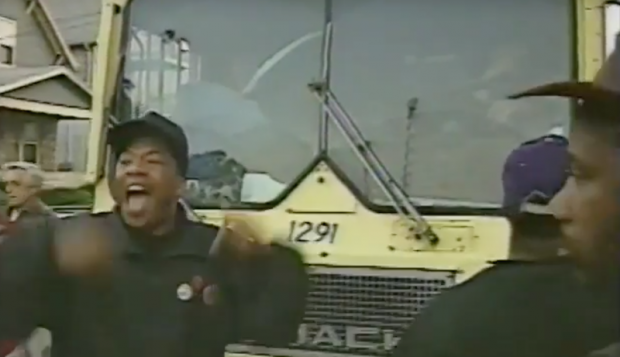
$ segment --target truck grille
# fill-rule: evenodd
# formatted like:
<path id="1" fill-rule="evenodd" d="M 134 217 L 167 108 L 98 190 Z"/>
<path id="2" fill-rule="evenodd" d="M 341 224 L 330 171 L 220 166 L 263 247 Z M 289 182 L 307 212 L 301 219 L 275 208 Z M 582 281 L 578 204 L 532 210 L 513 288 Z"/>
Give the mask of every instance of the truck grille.
<path id="1" fill-rule="evenodd" d="M 302 325 L 299 330 L 298 342 L 284 348 L 270 348 L 262 352 L 251 347 L 250 352 L 290 356 L 334 354 L 377 356 L 387 355 L 396 344 L 404 328 L 408 326 L 416 315 L 437 293 L 454 284 L 454 273 L 446 271 L 369 269 L 349 268 L 332 268 L 322 267 L 314 268 L 311 275 L 312 287 L 308 301 L 308 308 Z M 239 352 L 249 347 L 235 346 L 232 350 Z"/>

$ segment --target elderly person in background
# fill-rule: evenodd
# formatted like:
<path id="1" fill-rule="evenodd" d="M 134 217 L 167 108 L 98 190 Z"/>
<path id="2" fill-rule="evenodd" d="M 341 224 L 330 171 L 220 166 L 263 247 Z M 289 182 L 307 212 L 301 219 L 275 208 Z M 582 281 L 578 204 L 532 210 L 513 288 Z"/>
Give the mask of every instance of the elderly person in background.
<path id="1" fill-rule="evenodd" d="M 48 218 L 55 215 L 51 209 L 42 202 L 39 196 L 43 183 L 43 173 L 37 165 L 31 163 L 21 162 L 5 163 L 0 171 L 7 195 L 7 207 L 5 213 L 9 221 L 14 223 L 21 222 L 36 218 Z"/>
<path id="2" fill-rule="evenodd" d="M 2 165 L 0 169 L 1 179 L 6 191 L 6 209 L 0 213 L 0 241 L 8 229 L 12 227 L 31 223 L 36 220 L 56 217 L 51 209 L 43 203 L 39 196 L 43 185 L 43 172 L 37 165 L 25 162 L 13 162 Z M 51 336 L 48 330 L 39 328 L 34 331 L 30 337 L 20 345 L 18 341 L 0 346 L 0 355 L 10 357 L 25 357 L 29 356 L 42 357 L 49 354 L 49 347 L 51 343 Z"/>

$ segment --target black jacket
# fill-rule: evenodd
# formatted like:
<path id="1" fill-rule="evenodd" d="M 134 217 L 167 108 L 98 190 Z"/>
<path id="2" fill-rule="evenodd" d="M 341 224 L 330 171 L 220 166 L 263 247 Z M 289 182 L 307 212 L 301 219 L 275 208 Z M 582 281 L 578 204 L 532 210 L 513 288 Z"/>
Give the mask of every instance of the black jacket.
<path id="1" fill-rule="evenodd" d="M 10 237 L 0 248 L 0 341 L 24 339 L 36 327 L 46 327 L 53 335 L 52 356 L 57 357 L 138 357 L 218 357 L 223 356 L 226 344 L 244 340 L 251 340 L 273 345 L 294 340 L 303 314 L 308 286 L 308 277 L 301 257 L 296 251 L 275 244 L 268 255 L 246 264 L 231 264 L 209 255 L 209 249 L 217 233 L 217 227 L 193 222 L 179 216 L 174 243 L 154 252 L 139 244 L 116 213 L 76 216 L 56 223 L 41 222 L 22 229 L 19 237 Z M 61 228 L 95 219 L 113 231 L 114 265 L 109 279 L 87 281 L 59 274 L 51 253 L 53 241 L 64 238 L 54 234 Z M 187 295 L 185 289 L 197 278 L 203 279 L 205 288 Z"/>
<path id="2" fill-rule="evenodd" d="M 498 262 L 493 266 L 461 285 L 444 292 L 421 313 L 403 335 L 392 357 L 582 357 L 593 351 L 609 345 L 619 337 L 617 291 L 595 292 L 584 288 L 577 280 L 571 266 L 562 262 L 546 263 Z"/>
<path id="3" fill-rule="evenodd" d="M 17 223 L 21 223 L 28 224 L 34 220 L 49 219 L 56 219 L 57 217 L 55 213 L 51 208 L 41 201 L 37 201 L 30 204 L 25 205 L 19 209 L 20 213 L 16 221 Z M 4 209 L 7 217 L 11 217 L 13 209 L 8 207 Z"/>
<path id="4" fill-rule="evenodd" d="M 38 224 L 34 221 L 50 220 L 54 221 L 59 219 L 53 210 L 42 202 L 40 201 L 25 206 L 20 209 L 20 213 L 18 217 L 15 221 L 11 221 L 10 218 L 13 210 L 7 207 L 2 207 L 2 212 L 0 212 L 0 243 L 3 239 L 3 236 L 12 230 L 18 229 L 20 226 L 27 225 Z"/>

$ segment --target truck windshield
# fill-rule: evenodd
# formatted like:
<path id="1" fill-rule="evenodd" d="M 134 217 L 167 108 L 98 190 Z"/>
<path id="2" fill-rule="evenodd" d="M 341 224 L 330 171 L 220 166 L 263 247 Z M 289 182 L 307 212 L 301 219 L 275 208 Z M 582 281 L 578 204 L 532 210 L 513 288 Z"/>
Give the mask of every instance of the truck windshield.
<path id="1" fill-rule="evenodd" d="M 278 196 L 317 154 L 322 106 L 307 88 L 310 81 L 325 81 L 356 123 L 373 149 L 408 194 L 429 205 L 438 202 L 467 202 L 472 205 L 498 203 L 501 198 L 501 168 L 506 155 L 521 142 L 554 130 L 562 132 L 570 116 L 569 103 L 559 100 L 505 101 L 505 97 L 512 92 L 548 80 L 564 80 L 574 75 L 572 1 L 502 0 L 439 1 L 427 0 L 266 0 L 192 1 L 134 0 L 131 9 L 131 37 L 125 69 L 125 91 L 131 99 L 133 117 L 154 109 L 182 124 L 189 136 L 192 156 L 188 178 L 188 200 L 197 208 L 213 207 L 226 202 L 269 202 Z M 331 123 L 328 127 L 328 154 L 369 201 L 381 204 L 387 202 L 346 141 Z M 333 38 L 325 43 L 326 23 L 332 23 Z"/>

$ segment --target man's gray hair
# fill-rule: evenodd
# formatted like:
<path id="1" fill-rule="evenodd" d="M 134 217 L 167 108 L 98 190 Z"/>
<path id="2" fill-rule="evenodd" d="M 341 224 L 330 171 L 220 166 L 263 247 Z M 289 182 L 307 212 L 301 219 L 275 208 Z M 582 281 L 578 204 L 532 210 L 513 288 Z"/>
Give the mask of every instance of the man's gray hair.
<path id="1" fill-rule="evenodd" d="M 33 186 L 40 188 L 43 186 L 44 178 L 43 172 L 38 165 L 32 163 L 26 162 L 10 162 L 2 165 L 0 171 L 3 173 L 7 171 L 18 170 L 26 172 L 30 176 Z"/>

